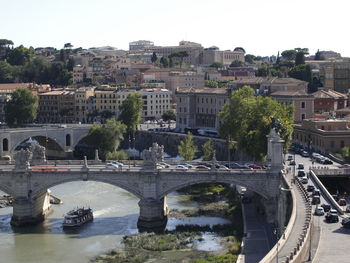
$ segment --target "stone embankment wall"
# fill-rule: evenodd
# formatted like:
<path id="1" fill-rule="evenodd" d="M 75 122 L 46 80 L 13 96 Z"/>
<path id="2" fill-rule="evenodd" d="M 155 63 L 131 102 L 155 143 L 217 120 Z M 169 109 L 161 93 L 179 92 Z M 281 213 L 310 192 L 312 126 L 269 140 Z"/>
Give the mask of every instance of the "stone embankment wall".
<path id="1" fill-rule="evenodd" d="M 150 147 L 151 147 L 153 142 L 156 142 L 160 145 L 164 145 L 164 151 L 168 154 L 174 157 L 174 156 L 178 155 L 178 146 L 181 140 L 184 140 L 187 136 L 186 134 L 163 132 L 141 131 L 137 131 L 136 136 L 135 146 L 137 150 L 141 151 Z M 212 138 L 200 136 L 193 136 L 194 142 L 197 146 L 199 151 L 196 156 L 198 158 L 202 156 L 202 147 L 209 139 L 213 140 L 215 147 L 217 160 L 228 160 L 228 151 L 226 141 L 222 139 Z M 237 157 L 238 151 L 236 150 L 231 150 L 231 160 L 237 160 L 238 156 Z M 129 143 L 126 138 L 121 145 L 124 149 L 129 147 Z"/>

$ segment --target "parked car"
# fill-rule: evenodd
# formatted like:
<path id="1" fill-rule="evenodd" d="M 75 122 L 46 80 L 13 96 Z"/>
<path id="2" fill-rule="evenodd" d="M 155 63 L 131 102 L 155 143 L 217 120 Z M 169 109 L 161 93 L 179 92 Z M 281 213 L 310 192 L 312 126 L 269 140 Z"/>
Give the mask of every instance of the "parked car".
<path id="1" fill-rule="evenodd" d="M 333 162 L 327 158 L 326 157 L 323 161 L 323 164 L 328 165 L 334 164 L 333 163 Z"/>
<path id="2" fill-rule="evenodd" d="M 293 160 L 293 156 L 292 155 L 288 155 L 287 160 L 288 161 L 292 161 Z"/>
<path id="3" fill-rule="evenodd" d="M 185 163 L 181 163 L 183 164 L 179 164 L 186 167 L 189 169 L 193 168 L 193 165 Z"/>
<path id="4" fill-rule="evenodd" d="M 304 169 L 304 164 L 303 163 L 299 163 L 297 169 L 302 170 Z"/>
<path id="5" fill-rule="evenodd" d="M 325 203 L 320 206 L 324 209 L 325 212 L 329 212 L 331 210 L 331 206 L 328 204 Z"/>
<path id="6" fill-rule="evenodd" d="M 346 206 L 347 203 L 345 199 L 343 198 L 342 198 L 337 201 L 337 202 L 339 206 Z"/>
<path id="7" fill-rule="evenodd" d="M 115 161 L 110 162 L 119 166 L 117 167 L 121 166 L 122 167 L 125 165 L 123 163 Z"/>
<path id="8" fill-rule="evenodd" d="M 304 157 L 309 157 L 309 153 L 308 152 L 304 150 L 304 151 L 301 152 L 301 155 Z"/>
<path id="9" fill-rule="evenodd" d="M 326 221 L 326 222 L 330 223 L 334 223 L 339 222 L 339 219 L 337 211 L 335 209 L 331 209 L 326 215 L 325 217 Z"/>
<path id="10" fill-rule="evenodd" d="M 292 166 L 295 166 L 296 164 L 297 163 L 293 160 L 291 160 L 289 164 Z"/>
<path id="11" fill-rule="evenodd" d="M 313 206 L 314 205 L 320 204 L 320 197 L 318 196 L 314 196 L 313 195 L 312 200 L 311 202 Z"/>
<path id="12" fill-rule="evenodd" d="M 297 177 L 305 177 L 306 175 L 305 171 L 303 170 L 299 170 L 297 175 L 299 176 Z"/>
<path id="13" fill-rule="evenodd" d="M 341 223 L 344 228 L 350 228 L 350 217 L 346 217 L 348 218 L 344 218 Z"/>
<path id="14" fill-rule="evenodd" d="M 321 216 L 325 214 L 325 212 L 323 208 L 324 207 L 316 207 L 315 210 L 314 214 L 318 216 Z"/>
<path id="15" fill-rule="evenodd" d="M 320 196 L 320 190 L 319 189 L 315 189 L 313 192 L 313 196 Z"/>
<path id="16" fill-rule="evenodd" d="M 250 167 L 248 168 L 255 169 L 264 169 L 260 166 L 255 164 L 250 164 L 246 166 Z"/>
<path id="17" fill-rule="evenodd" d="M 300 180 L 302 184 L 307 184 L 308 183 L 308 179 L 305 175 L 305 177 L 302 177 Z"/>
<path id="18" fill-rule="evenodd" d="M 116 164 L 112 163 L 107 163 L 105 167 L 107 168 L 116 169 L 120 167 Z"/>
<path id="19" fill-rule="evenodd" d="M 189 168 L 187 166 L 183 165 L 177 165 L 176 168 L 176 170 L 188 170 Z"/>
<path id="20" fill-rule="evenodd" d="M 211 168 L 208 167 L 203 165 L 198 165 L 197 167 L 196 165 L 196 170 L 202 170 L 207 171 L 211 169 Z"/>
<path id="21" fill-rule="evenodd" d="M 309 192 L 313 192 L 315 188 L 314 185 L 308 185 L 307 188 L 308 193 Z"/>
<path id="22" fill-rule="evenodd" d="M 234 162 L 229 162 L 231 163 L 226 164 L 227 167 L 231 169 L 252 169 L 248 167 Z"/>
<path id="23" fill-rule="evenodd" d="M 170 165 L 164 162 L 161 162 L 157 164 L 160 165 L 165 168 L 170 168 Z"/>
<path id="24" fill-rule="evenodd" d="M 223 165 L 219 165 L 218 170 L 222 170 L 224 171 L 231 170 L 229 168 Z"/>

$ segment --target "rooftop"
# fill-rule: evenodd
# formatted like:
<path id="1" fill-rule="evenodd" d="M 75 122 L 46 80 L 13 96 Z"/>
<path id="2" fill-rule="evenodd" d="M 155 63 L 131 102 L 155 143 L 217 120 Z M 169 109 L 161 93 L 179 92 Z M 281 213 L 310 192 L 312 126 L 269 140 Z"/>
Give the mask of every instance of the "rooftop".
<path id="1" fill-rule="evenodd" d="M 226 94 L 230 91 L 224 88 L 209 88 L 205 87 L 201 88 L 195 88 L 191 87 L 189 88 L 185 87 L 183 88 L 177 88 L 176 91 L 177 94 L 181 93 L 184 94 L 192 93 L 196 93 L 201 94 L 199 93 L 206 94 Z"/>

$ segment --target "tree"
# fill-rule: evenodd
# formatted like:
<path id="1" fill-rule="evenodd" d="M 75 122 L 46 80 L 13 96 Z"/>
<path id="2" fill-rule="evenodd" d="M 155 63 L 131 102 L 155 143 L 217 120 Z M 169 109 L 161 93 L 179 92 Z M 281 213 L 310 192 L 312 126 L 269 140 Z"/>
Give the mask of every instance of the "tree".
<path id="1" fill-rule="evenodd" d="M 223 68 L 223 64 L 220 62 L 216 62 L 212 63 L 209 67 L 212 67 L 218 69 L 219 68 Z"/>
<path id="2" fill-rule="evenodd" d="M 203 154 L 202 159 L 205 161 L 209 161 L 213 159 L 214 153 L 214 144 L 213 140 L 208 140 L 202 147 Z"/>
<path id="3" fill-rule="evenodd" d="M 280 61 L 280 55 L 279 50 L 277 56 L 276 61 L 276 65 L 279 65 Z"/>
<path id="4" fill-rule="evenodd" d="M 295 64 L 296 66 L 298 65 L 305 64 L 305 55 L 303 51 L 298 51 L 300 52 L 297 52 L 295 60 Z"/>
<path id="5" fill-rule="evenodd" d="M 185 50 L 181 50 L 183 51 L 177 51 L 170 54 L 169 57 L 171 60 L 174 56 L 175 57 L 180 59 L 180 69 L 182 66 L 184 58 L 189 56 L 187 51 Z"/>
<path id="6" fill-rule="evenodd" d="M 167 122 L 171 122 L 169 121 L 173 120 L 175 121 L 176 119 L 176 115 L 174 110 L 169 110 L 165 112 L 164 112 L 162 116 L 163 121 Z"/>
<path id="7" fill-rule="evenodd" d="M 158 58 L 157 57 L 156 53 L 154 51 L 151 57 L 151 62 L 154 63 L 156 62 Z"/>
<path id="8" fill-rule="evenodd" d="M 11 65 L 4 61 L 0 61 L 0 83 L 6 83 L 13 82 L 13 77 L 14 79 L 13 73 L 13 69 Z"/>
<path id="9" fill-rule="evenodd" d="M 169 62 L 167 58 L 163 57 L 161 57 L 160 62 L 162 66 L 162 67 L 167 68 L 169 66 Z"/>
<path id="10" fill-rule="evenodd" d="M 34 55 L 34 49 L 30 48 L 31 49 L 26 48 L 22 45 L 20 45 L 20 46 L 13 49 L 9 52 L 7 62 L 12 65 L 23 65 L 31 60 L 31 59 Z"/>
<path id="11" fill-rule="evenodd" d="M 75 61 L 73 57 L 70 57 L 67 62 L 67 70 L 69 71 L 73 71 L 73 69 L 75 65 Z"/>
<path id="12" fill-rule="evenodd" d="M 196 146 L 193 141 L 193 137 L 191 133 L 190 132 L 187 134 L 187 138 L 181 141 L 179 147 L 178 145 L 178 149 L 179 155 L 183 157 L 186 161 L 190 161 L 194 159 L 195 155 L 198 151 L 197 147 Z"/>
<path id="13" fill-rule="evenodd" d="M 247 54 L 246 56 L 245 54 L 245 62 L 250 63 L 248 64 L 253 64 L 254 62 L 255 56 L 251 54 Z"/>
<path id="14" fill-rule="evenodd" d="M 297 51 L 293 50 L 286 50 L 281 53 L 283 59 L 285 60 L 294 61 L 297 53 Z"/>
<path id="15" fill-rule="evenodd" d="M 123 134 L 125 131 L 126 127 L 122 124 L 114 119 L 108 119 L 106 124 L 100 125 L 93 125 L 89 131 L 86 141 L 88 144 L 92 146 L 99 151 L 99 155 L 104 161 L 108 152 L 115 152 L 123 138 Z"/>
<path id="16" fill-rule="evenodd" d="M 300 65 L 294 66 L 289 72 L 289 76 L 300 80 L 306 81 L 310 83 L 312 82 L 312 74 L 311 69 L 309 65 L 302 64 Z"/>
<path id="17" fill-rule="evenodd" d="M 106 159 L 109 160 L 116 160 L 118 161 L 123 160 L 127 160 L 128 158 L 128 154 L 123 150 L 118 150 L 120 151 L 108 152 L 106 155 Z"/>
<path id="18" fill-rule="evenodd" d="M 30 123 L 36 118 L 37 112 L 37 103 L 38 99 L 36 95 L 34 95 L 29 89 L 23 88 L 15 90 L 12 94 L 11 99 L 5 103 L 5 117 L 7 124 L 11 126 L 14 125 L 20 126 L 26 123 Z"/>
<path id="19" fill-rule="evenodd" d="M 14 45 L 13 41 L 5 39 L 0 39 L 0 60 L 4 60 L 7 59 L 8 53 L 9 53 L 11 49 L 9 49 L 11 48 L 9 47 Z"/>
<path id="20" fill-rule="evenodd" d="M 231 62 L 230 67 L 239 67 L 243 66 L 243 62 L 242 61 L 234 60 L 236 61 L 232 61 L 232 64 Z"/>
<path id="21" fill-rule="evenodd" d="M 128 95 L 126 99 L 122 102 L 121 106 L 119 107 L 121 112 L 118 119 L 127 126 L 127 134 L 133 138 L 137 129 L 137 125 L 141 123 L 142 108 L 143 102 L 140 94 L 136 93 L 133 93 Z"/>
<path id="22" fill-rule="evenodd" d="M 323 56 L 322 58 L 320 51 L 319 50 L 319 48 L 315 54 L 315 58 L 313 59 L 318 60 L 324 60 Z"/>
<path id="23" fill-rule="evenodd" d="M 264 63 L 262 63 L 258 68 L 258 70 L 256 74 L 258 76 L 265 77 L 269 76 L 270 71 L 268 65 L 267 65 Z"/>
<path id="24" fill-rule="evenodd" d="M 64 45 L 64 49 L 70 49 L 74 46 L 70 43 L 65 43 Z"/>
<path id="25" fill-rule="evenodd" d="M 232 96 L 228 103 L 225 104 L 220 115 L 222 122 L 220 129 L 221 136 L 225 138 L 230 138 L 237 141 L 239 148 L 257 160 L 263 160 L 267 152 L 267 142 L 266 137 L 270 131 L 271 120 L 271 116 L 279 119 L 282 125 L 282 129 L 280 133 L 281 137 L 285 142 L 284 149 L 288 149 L 291 140 L 291 136 L 293 128 L 293 106 L 282 105 L 275 100 L 269 97 L 255 96 L 254 90 L 248 86 L 244 86 L 243 88 L 239 89 L 232 93 Z"/>

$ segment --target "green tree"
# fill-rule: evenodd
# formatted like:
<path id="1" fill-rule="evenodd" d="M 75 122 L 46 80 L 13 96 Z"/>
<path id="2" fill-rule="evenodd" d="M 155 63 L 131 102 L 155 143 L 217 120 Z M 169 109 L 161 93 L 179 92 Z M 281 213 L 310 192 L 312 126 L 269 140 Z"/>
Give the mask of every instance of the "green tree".
<path id="1" fill-rule="evenodd" d="M 88 135 L 86 139 L 87 143 L 92 146 L 99 151 L 99 156 L 104 160 L 105 160 L 108 152 L 115 152 L 123 138 L 123 134 L 126 129 L 125 125 L 118 122 L 114 119 L 108 119 L 106 124 L 100 125 L 93 125 L 89 131 Z"/>
<path id="2" fill-rule="evenodd" d="M 29 62 L 34 55 L 34 49 L 32 48 L 26 48 L 22 45 L 20 45 L 20 46 L 13 49 L 9 52 L 7 62 L 12 65 L 25 65 L 25 63 Z"/>
<path id="3" fill-rule="evenodd" d="M 154 63 L 156 62 L 158 58 L 157 57 L 156 53 L 154 52 L 153 51 L 151 58 L 151 62 Z"/>
<path id="4" fill-rule="evenodd" d="M 0 61 L 0 83 L 6 83 L 13 82 L 13 77 L 14 79 L 13 72 L 13 67 L 11 65 L 4 61 Z"/>
<path id="5" fill-rule="evenodd" d="M 230 67 L 239 67 L 243 66 L 243 62 L 235 60 L 236 61 L 232 61 L 232 64 L 231 62 Z"/>
<path id="6" fill-rule="evenodd" d="M 270 72 L 269 66 L 267 64 L 263 63 L 258 67 L 258 70 L 256 74 L 258 76 L 265 77 L 269 76 Z"/>
<path id="7" fill-rule="evenodd" d="M 205 87 L 214 88 L 218 88 L 218 81 L 214 80 L 205 80 Z"/>
<path id="8" fill-rule="evenodd" d="M 20 126 L 26 123 L 30 123 L 36 118 L 37 112 L 37 103 L 38 99 L 36 95 L 34 95 L 29 89 L 23 88 L 15 90 L 12 94 L 11 99 L 5 103 L 5 117 L 7 124 L 11 126 L 13 125 Z"/>
<path id="9" fill-rule="evenodd" d="M 135 133 L 137 129 L 137 125 L 141 123 L 142 108 L 143 102 L 140 94 L 136 93 L 133 93 L 128 95 L 126 99 L 122 102 L 121 106 L 119 107 L 121 112 L 119 116 L 119 120 L 126 125 L 128 135 L 134 138 Z"/>
<path id="10" fill-rule="evenodd" d="M 281 53 L 283 59 L 285 60 L 294 61 L 296 57 L 297 51 L 295 50 L 286 50 Z"/>
<path id="11" fill-rule="evenodd" d="M 298 52 L 297 52 L 295 60 L 295 64 L 296 66 L 298 65 L 305 64 L 305 56 L 304 52 L 300 51 Z"/>
<path id="12" fill-rule="evenodd" d="M 203 154 L 202 159 L 205 161 L 209 161 L 213 159 L 214 153 L 214 144 L 213 140 L 208 140 L 202 147 Z"/>
<path id="13" fill-rule="evenodd" d="M 167 58 L 163 57 L 161 57 L 160 62 L 162 66 L 162 67 L 167 68 L 169 66 L 169 62 Z"/>
<path id="14" fill-rule="evenodd" d="M 7 59 L 8 55 L 8 53 L 9 53 L 11 49 L 11 48 L 9 47 L 14 45 L 13 41 L 5 39 L 0 39 L 0 60 L 4 60 Z"/>
<path id="15" fill-rule="evenodd" d="M 301 64 L 301 65 L 294 66 L 288 73 L 290 77 L 305 81 L 309 82 L 310 84 L 312 81 L 312 74 L 310 66 L 305 64 Z"/>
<path id="16" fill-rule="evenodd" d="M 220 112 L 220 117 L 223 123 L 220 128 L 220 133 L 223 138 L 231 138 L 237 142 L 239 148 L 258 160 L 263 160 L 267 152 L 267 142 L 266 137 L 270 131 L 271 120 L 271 116 L 279 119 L 282 125 L 281 137 L 285 142 L 284 148 L 287 150 L 290 144 L 293 127 L 293 107 L 281 104 L 269 97 L 255 96 L 254 91 L 251 87 L 245 85 L 244 87 L 232 93 L 232 96 L 228 103 L 225 104 L 221 113 Z"/>
<path id="17" fill-rule="evenodd" d="M 218 69 L 219 68 L 223 68 L 223 64 L 220 62 L 216 62 L 212 63 L 209 67 L 212 67 Z"/>
<path id="18" fill-rule="evenodd" d="M 180 69 L 182 66 L 184 58 L 189 56 L 187 51 L 185 50 L 180 50 L 182 51 L 177 51 L 170 54 L 169 57 L 170 59 L 171 57 L 171 59 L 175 57 L 175 58 L 179 58 L 180 60 Z"/>
<path id="19" fill-rule="evenodd" d="M 247 54 L 246 56 L 245 54 L 245 62 L 249 63 L 250 64 L 254 64 L 255 56 L 251 54 Z"/>
<path id="20" fill-rule="evenodd" d="M 123 150 L 118 150 L 120 151 L 108 152 L 106 155 L 106 159 L 109 160 L 118 160 L 116 161 L 124 160 L 128 160 L 128 154 Z"/>
<path id="21" fill-rule="evenodd" d="M 73 71 L 73 69 L 75 65 L 75 61 L 73 57 L 70 57 L 67 62 L 67 70 L 69 71 Z"/>
<path id="22" fill-rule="evenodd" d="M 315 54 L 315 56 L 314 60 L 324 60 L 323 56 L 322 58 L 320 51 L 319 50 L 319 48 Z"/>
<path id="23" fill-rule="evenodd" d="M 183 157 L 186 161 L 190 161 L 193 160 L 198 150 L 195 144 L 194 143 L 192 134 L 190 132 L 187 134 L 187 138 L 183 140 L 181 140 L 180 144 L 178 147 L 178 149 L 179 155 Z"/>
<path id="24" fill-rule="evenodd" d="M 174 120 L 175 122 L 176 118 L 176 114 L 174 110 L 169 110 L 165 112 L 164 112 L 162 116 L 163 121 L 167 122 L 171 122 L 169 121 Z"/>

